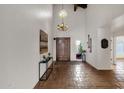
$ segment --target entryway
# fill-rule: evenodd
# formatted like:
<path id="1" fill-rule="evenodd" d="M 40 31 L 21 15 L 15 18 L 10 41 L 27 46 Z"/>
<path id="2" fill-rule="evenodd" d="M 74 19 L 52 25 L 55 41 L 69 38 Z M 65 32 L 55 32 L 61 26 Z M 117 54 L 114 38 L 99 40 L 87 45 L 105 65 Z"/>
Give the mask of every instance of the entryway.
<path id="1" fill-rule="evenodd" d="M 70 61 L 70 37 L 57 37 L 56 40 L 56 61 Z"/>
<path id="2" fill-rule="evenodd" d="M 116 53 L 115 58 L 116 56 L 116 60 L 124 60 L 124 36 L 120 36 L 116 37 Z"/>
<path id="3" fill-rule="evenodd" d="M 123 70 L 124 68 L 124 36 L 122 35 L 118 35 L 120 36 L 114 36 L 113 39 L 111 49 L 111 58 L 112 62 L 114 65 L 113 66 L 113 70 L 118 71 Z M 112 58 L 112 56 L 113 56 L 113 57 Z"/>

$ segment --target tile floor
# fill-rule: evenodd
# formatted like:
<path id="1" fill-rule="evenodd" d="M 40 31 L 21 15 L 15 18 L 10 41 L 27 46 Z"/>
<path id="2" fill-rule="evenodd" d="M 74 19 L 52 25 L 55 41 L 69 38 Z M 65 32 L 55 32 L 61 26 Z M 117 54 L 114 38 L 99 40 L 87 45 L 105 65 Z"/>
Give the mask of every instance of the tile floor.
<path id="1" fill-rule="evenodd" d="M 114 69 L 115 70 L 111 70 L 103 71 L 101 70 L 99 71 L 94 68 L 88 64 L 87 63 L 77 62 L 56 62 L 54 69 L 47 81 L 42 81 L 38 82 L 38 83 L 35 88 L 38 89 L 117 89 L 124 88 L 124 62 L 117 62 L 117 64 Z"/>

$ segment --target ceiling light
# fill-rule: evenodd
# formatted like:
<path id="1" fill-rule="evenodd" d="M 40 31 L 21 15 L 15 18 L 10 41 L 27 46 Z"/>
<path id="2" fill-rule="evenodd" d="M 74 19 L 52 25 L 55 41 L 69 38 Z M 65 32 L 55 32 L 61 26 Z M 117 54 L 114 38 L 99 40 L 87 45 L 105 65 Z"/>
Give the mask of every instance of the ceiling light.
<path id="1" fill-rule="evenodd" d="M 62 31 L 67 31 L 68 30 L 68 26 L 66 24 L 65 26 L 64 19 L 66 16 L 67 18 L 67 13 L 65 9 L 64 10 L 64 5 L 62 5 L 62 8 L 59 13 L 59 16 L 62 20 L 61 24 L 58 24 L 57 26 L 57 30 Z"/>
<path id="2" fill-rule="evenodd" d="M 64 18 L 67 17 L 67 13 L 65 9 L 61 9 L 63 10 L 60 10 L 59 15 L 60 18 Z"/>

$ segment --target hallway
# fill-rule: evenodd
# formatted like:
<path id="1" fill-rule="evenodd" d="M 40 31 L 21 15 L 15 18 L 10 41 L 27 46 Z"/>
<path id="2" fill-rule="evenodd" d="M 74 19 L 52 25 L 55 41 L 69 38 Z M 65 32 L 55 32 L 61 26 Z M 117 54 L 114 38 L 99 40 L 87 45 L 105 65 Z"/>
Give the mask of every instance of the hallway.
<path id="1" fill-rule="evenodd" d="M 55 66 L 54 70 L 51 74 L 47 81 L 41 81 L 37 84 L 35 88 L 38 89 L 55 89 L 55 88 L 62 89 L 64 88 L 69 89 L 73 89 L 71 88 L 77 89 L 81 88 L 82 89 L 88 88 L 89 89 L 107 89 L 124 88 L 124 63 L 122 62 L 118 62 L 119 65 L 116 66 L 115 70 L 111 71 L 107 70 L 108 71 L 99 71 L 90 66 L 89 64 L 80 62 L 59 62 L 55 64 Z M 121 67 L 120 65 L 121 63 Z"/>
<path id="2" fill-rule="evenodd" d="M 1 44 L 0 61 L 0 71 L 1 75 L 0 80 L 0 89 L 29 89 L 36 88 L 40 89 L 49 88 L 53 89 L 58 88 L 58 89 L 67 88 L 65 89 L 72 88 L 76 89 L 79 88 L 83 89 L 88 88 L 88 89 L 92 88 L 124 88 L 124 63 L 118 63 L 114 70 L 110 71 L 112 68 L 112 64 L 115 64 L 116 61 L 114 57 L 115 52 L 114 45 L 117 42 L 113 42 L 115 38 L 113 37 L 124 35 L 124 4 L 87 4 L 89 3 L 81 4 L 75 4 L 77 3 L 69 4 L 41 4 L 37 4 L 1 4 L 0 7 L 1 14 L 0 29 L 0 40 Z M 57 61 L 54 69 L 47 81 L 43 81 L 38 84 L 39 77 L 42 77 L 46 71 L 46 67 L 49 67 L 51 63 Z M 78 62 L 83 60 L 87 59 L 86 60 L 87 63 Z M 85 53 L 85 57 L 81 57 L 83 53 Z M 64 40 L 66 38 L 70 38 L 71 39 Z M 42 60 L 44 64 L 40 64 Z M 52 61 L 47 59 L 52 58 Z M 65 10 L 63 12 L 62 6 Z M 56 40 L 62 38 L 63 40 Z M 85 8 L 81 7 L 85 5 Z M 64 61 L 63 63 L 58 61 Z M 111 52 L 111 47 L 113 49 Z"/>

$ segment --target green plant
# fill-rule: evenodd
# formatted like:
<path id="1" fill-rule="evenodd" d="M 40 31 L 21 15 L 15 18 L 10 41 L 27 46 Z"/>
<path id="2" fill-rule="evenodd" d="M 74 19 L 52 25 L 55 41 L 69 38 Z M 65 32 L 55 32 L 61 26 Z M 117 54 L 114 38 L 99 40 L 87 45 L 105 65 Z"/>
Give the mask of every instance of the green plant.
<path id="1" fill-rule="evenodd" d="M 48 53 L 49 58 L 51 54 L 52 53 Z"/>
<path id="2" fill-rule="evenodd" d="M 46 59 L 46 57 L 47 56 L 43 55 L 43 59 Z"/>
<path id="3" fill-rule="evenodd" d="M 80 54 L 87 52 L 83 49 L 82 43 L 80 43 L 79 46 L 78 50 Z"/>

